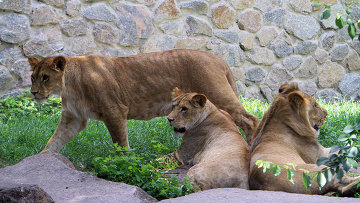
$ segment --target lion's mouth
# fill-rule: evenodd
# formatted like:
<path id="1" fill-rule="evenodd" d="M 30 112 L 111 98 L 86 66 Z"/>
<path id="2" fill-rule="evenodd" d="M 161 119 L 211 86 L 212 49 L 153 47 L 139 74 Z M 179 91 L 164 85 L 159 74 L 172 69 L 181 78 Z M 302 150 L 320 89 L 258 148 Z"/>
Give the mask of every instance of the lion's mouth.
<path id="1" fill-rule="evenodd" d="M 184 133 L 186 131 L 185 127 L 181 128 L 174 128 L 174 131 L 180 133 Z"/>
<path id="2" fill-rule="evenodd" d="M 319 130 L 319 126 L 315 124 L 313 127 L 317 132 Z"/>

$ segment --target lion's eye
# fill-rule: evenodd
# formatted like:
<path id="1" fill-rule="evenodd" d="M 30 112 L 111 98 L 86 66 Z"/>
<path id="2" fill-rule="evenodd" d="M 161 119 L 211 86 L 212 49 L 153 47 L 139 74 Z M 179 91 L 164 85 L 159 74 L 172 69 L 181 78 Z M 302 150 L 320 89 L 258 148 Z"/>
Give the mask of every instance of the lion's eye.
<path id="1" fill-rule="evenodd" d="M 34 82 L 35 79 L 33 75 L 31 75 L 31 82 Z"/>
<path id="2" fill-rule="evenodd" d="M 183 112 L 185 112 L 189 109 L 186 107 L 181 107 L 180 111 Z"/>
<path id="3" fill-rule="evenodd" d="M 43 75 L 42 80 L 44 82 L 46 82 L 49 78 L 49 76 L 45 75 Z"/>

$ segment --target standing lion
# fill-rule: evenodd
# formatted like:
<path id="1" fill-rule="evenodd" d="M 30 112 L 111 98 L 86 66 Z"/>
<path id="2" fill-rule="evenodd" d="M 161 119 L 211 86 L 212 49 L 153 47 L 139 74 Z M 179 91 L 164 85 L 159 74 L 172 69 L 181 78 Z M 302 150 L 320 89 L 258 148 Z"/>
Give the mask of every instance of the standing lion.
<path id="1" fill-rule="evenodd" d="M 171 110 L 171 92 L 174 87 L 178 87 L 186 91 L 206 94 L 216 106 L 230 113 L 237 125 L 243 129 L 249 138 L 255 130 L 259 119 L 245 110 L 238 99 L 237 90 L 233 76 L 226 62 L 219 57 L 209 53 L 190 50 L 174 50 L 169 51 L 114 58 L 109 58 L 96 55 L 67 57 L 60 56 L 46 58 L 40 61 L 32 57 L 28 59 L 33 72 L 31 78 L 32 82 L 31 93 L 38 99 L 47 99 L 51 91 L 60 94 L 62 98 L 62 114 L 57 128 L 42 152 L 57 152 L 68 142 L 87 126 L 87 122 L 89 118 L 103 121 L 108 129 L 113 141 L 122 146 L 128 146 L 127 125 L 127 119 L 147 120 L 159 116 L 166 116 Z"/>

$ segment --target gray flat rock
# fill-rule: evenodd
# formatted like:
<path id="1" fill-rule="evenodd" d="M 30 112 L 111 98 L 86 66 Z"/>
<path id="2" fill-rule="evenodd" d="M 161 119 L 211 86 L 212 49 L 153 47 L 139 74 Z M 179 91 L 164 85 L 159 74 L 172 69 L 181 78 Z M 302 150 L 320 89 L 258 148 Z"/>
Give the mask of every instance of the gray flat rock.
<path id="1" fill-rule="evenodd" d="M 44 190 L 56 203 L 65 202 L 84 202 L 88 203 L 92 202 L 96 203 L 101 202 L 127 202 L 131 203 L 140 202 L 154 202 L 156 200 L 141 189 L 137 187 L 128 185 L 123 183 L 117 183 L 101 179 L 84 172 L 82 172 L 75 170 L 71 162 L 61 155 L 59 154 L 39 154 L 27 158 L 18 163 L 18 164 L 0 169 L 0 187 L 4 187 L 8 185 L 25 184 L 36 185 Z"/>
<path id="2" fill-rule="evenodd" d="M 230 202 L 253 203 L 315 203 L 336 203 L 345 202 L 343 203 L 359 202 L 359 199 L 351 198 L 343 198 L 314 195 L 295 194 L 283 192 L 264 191 L 256 190 L 249 190 L 234 188 L 222 188 L 218 189 L 207 190 L 202 192 L 195 193 L 182 197 L 160 201 L 163 203 L 194 203 L 192 202 L 201 203 L 211 203 Z"/>

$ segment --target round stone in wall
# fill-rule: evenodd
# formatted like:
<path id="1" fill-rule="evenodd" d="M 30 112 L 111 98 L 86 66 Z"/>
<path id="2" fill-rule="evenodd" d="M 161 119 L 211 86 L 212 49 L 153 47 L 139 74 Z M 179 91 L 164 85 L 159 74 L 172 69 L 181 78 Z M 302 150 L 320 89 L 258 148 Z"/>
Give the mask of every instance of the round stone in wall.
<path id="1" fill-rule="evenodd" d="M 155 15 L 154 19 L 158 20 L 169 19 L 173 19 L 179 17 L 181 14 L 181 12 L 177 5 L 176 1 L 174 0 L 159 0 L 157 4 L 155 5 L 154 10 Z"/>
<path id="2" fill-rule="evenodd" d="M 239 43 L 239 32 L 238 32 L 235 30 L 226 30 L 218 29 L 220 30 L 215 30 L 214 32 L 214 36 L 215 36 L 229 43 L 235 44 L 233 43 Z"/>
<path id="3" fill-rule="evenodd" d="M 316 77 L 318 70 L 317 71 L 318 67 L 317 63 L 315 60 L 312 56 L 309 56 L 305 58 L 304 61 L 300 66 L 300 67 L 297 71 L 296 70 L 295 77 L 303 79 L 308 79 Z"/>
<path id="4" fill-rule="evenodd" d="M 346 44 L 336 44 L 333 49 L 332 49 L 330 53 L 331 61 L 343 61 L 347 55 L 349 51 L 349 46 Z"/>
<path id="5" fill-rule="evenodd" d="M 143 45 L 146 41 L 152 34 L 154 30 L 150 12 L 147 7 L 143 6 L 138 6 L 120 3 L 116 5 L 116 9 L 118 12 L 118 17 L 116 21 L 116 24 L 120 31 L 120 38 L 119 43 L 124 46 Z"/>
<path id="6" fill-rule="evenodd" d="M 45 27 L 34 32 L 33 34 L 33 38 L 32 38 L 26 42 L 23 46 L 23 51 L 26 56 L 37 56 L 46 57 L 51 55 L 63 49 L 64 45 L 64 43 L 62 39 L 62 35 L 60 30 L 56 27 L 50 28 Z"/>
<path id="7" fill-rule="evenodd" d="M 320 26 L 316 19 L 310 16 L 306 15 L 298 14 L 290 12 L 289 12 L 286 19 L 285 24 L 285 28 L 287 32 L 294 35 L 298 38 L 302 40 L 306 40 L 314 38 L 318 33 L 320 29 Z"/>
<path id="8" fill-rule="evenodd" d="M 299 87 L 300 90 L 307 94 L 311 96 L 315 95 L 315 94 L 317 91 L 317 85 L 315 81 L 313 80 L 299 80 L 301 81 L 297 81 L 297 83 Z"/>
<path id="9" fill-rule="evenodd" d="M 244 10 L 242 9 L 250 8 L 252 7 L 255 0 L 230 0 L 230 2 L 235 9 Z"/>
<path id="10" fill-rule="evenodd" d="M 95 40 L 102 42 L 106 44 L 111 44 L 115 43 L 119 41 L 119 30 L 115 27 L 108 23 L 102 22 L 96 22 L 94 25 L 93 29 L 93 33 Z"/>
<path id="11" fill-rule="evenodd" d="M 31 85 L 31 77 L 30 64 L 29 64 L 27 59 L 25 58 L 26 59 L 21 59 L 16 61 L 9 69 L 11 73 L 19 79 L 18 82 L 17 86 L 27 86 Z"/>
<path id="12" fill-rule="evenodd" d="M 253 49 L 254 44 L 255 40 L 255 38 L 254 34 L 250 33 L 246 31 L 240 31 L 239 34 L 239 40 L 241 49 L 245 50 L 246 51 Z"/>
<path id="13" fill-rule="evenodd" d="M 8 69 L 4 66 L 1 66 L 0 64 L 0 92 L 4 91 L 8 88 L 14 87 L 15 83 L 15 82 L 12 77 Z"/>
<path id="14" fill-rule="evenodd" d="M 247 56 L 249 61 L 255 64 L 271 65 L 275 63 L 275 56 L 273 52 L 266 48 L 256 47 L 251 50 L 252 51 L 247 52 Z"/>
<path id="15" fill-rule="evenodd" d="M 284 67 L 290 71 L 295 69 L 298 68 L 303 61 L 302 57 L 298 55 L 293 55 L 286 57 L 283 61 L 283 63 L 282 61 Z"/>
<path id="16" fill-rule="evenodd" d="M 346 74 L 343 81 L 339 84 L 339 88 L 342 94 L 348 99 L 355 99 L 359 97 L 360 85 L 360 75 L 355 73 L 350 73 Z"/>
<path id="17" fill-rule="evenodd" d="M 335 33 L 335 32 L 331 31 L 333 32 L 326 32 L 321 35 L 319 40 L 320 42 L 321 47 L 328 51 L 334 46 L 336 38 Z"/>
<path id="18" fill-rule="evenodd" d="M 31 0 L 3 0 L 1 1 L 0 2 L 0 9 L 1 9 L 18 12 L 21 13 L 29 14 L 31 11 Z"/>
<path id="19" fill-rule="evenodd" d="M 356 51 L 352 50 L 350 50 L 349 54 L 345 61 L 346 65 L 347 68 L 351 71 L 355 71 L 360 70 L 360 59 L 359 55 Z"/>
<path id="20" fill-rule="evenodd" d="M 215 26 L 221 29 L 225 29 L 230 28 L 233 24 L 234 23 L 236 14 L 234 9 L 233 9 L 229 6 L 223 3 L 220 3 L 213 5 L 211 9 L 212 22 L 216 25 Z"/>
<path id="21" fill-rule="evenodd" d="M 213 35 L 213 31 L 209 23 L 204 20 L 194 16 L 191 15 L 186 18 L 187 29 L 186 30 L 187 35 L 199 35 L 203 34 L 204 35 L 211 36 Z"/>
<path id="22" fill-rule="evenodd" d="M 76 36 L 86 35 L 86 34 L 88 30 L 88 25 L 85 19 L 81 18 L 77 18 L 79 19 L 71 19 L 60 24 L 60 26 L 62 30 L 66 35 L 71 37 Z"/>
<path id="23" fill-rule="evenodd" d="M 68 0 L 70 1 L 66 1 L 65 8 L 65 10 L 66 14 L 72 17 L 75 17 L 80 15 L 81 13 L 81 2 L 78 0 Z"/>
<path id="24" fill-rule="evenodd" d="M 279 38 L 279 39 L 274 40 L 269 46 L 270 50 L 271 48 L 275 54 L 280 58 L 287 56 L 293 53 L 293 47 L 287 43 L 284 39 Z"/>
<path id="25" fill-rule="evenodd" d="M 23 55 L 21 49 L 20 50 L 19 46 L 10 44 L 2 44 L 4 45 L 0 45 L 0 64 L 3 65 L 8 65 L 15 62 L 17 60 L 23 57 Z"/>
<path id="26" fill-rule="evenodd" d="M 33 8 L 33 12 L 31 16 L 31 25 L 41 25 L 54 24 L 58 24 L 60 21 L 60 17 L 55 9 L 50 6 L 45 5 L 41 5 Z"/>
<path id="27" fill-rule="evenodd" d="M 184 21 L 185 20 L 180 19 L 178 20 L 171 20 L 162 22 L 158 27 L 166 34 L 173 35 L 183 35 L 184 31 L 184 26 L 185 28 Z"/>
<path id="28" fill-rule="evenodd" d="M 322 64 L 329 59 L 329 55 L 328 52 L 327 52 L 324 50 L 319 48 L 314 52 L 313 56 L 318 63 L 321 64 Z"/>
<path id="29" fill-rule="evenodd" d="M 115 20 L 116 16 L 112 9 L 108 7 L 105 3 L 96 3 L 85 9 L 82 13 L 83 16 L 88 19 L 93 20 L 105 21 L 110 22 Z"/>
<path id="30" fill-rule="evenodd" d="M 13 13 L 2 13 L 4 14 L 0 14 L 0 40 L 5 42 L 12 43 L 18 43 L 22 42 L 26 40 L 30 37 L 30 27 L 29 23 L 28 18 L 24 15 Z"/>
<path id="31" fill-rule="evenodd" d="M 337 99 L 341 98 L 341 94 L 337 92 L 332 89 L 322 89 L 324 90 L 320 90 L 316 93 L 315 98 L 318 98 L 324 100 L 333 102 L 339 100 Z"/>
<path id="32" fill-rule="evenodd" d="M 93 39 L 89 37 L 85 36 L 86 37 L 79 37 L 73 38 L 71 45 L 71 52 L 72 52 L 76 55 L 84 55 L 89 54 L 95 50 L 96 46 L 96 45 Z"/>
<path id="33" fill-rule="evenodd" d="M 263 12 L 267 12 L 276 8 L 281 7 L 282 3 L 282 0 L 255 0 L 255 2 L 253 6 L 258 9 L 262 11 Z"/>
<path id="34" fill-rule="evenodd" d="M 245 78 L 248 83 L 249 81 L 251 85 L 252 84 L 255 82 L 261 82 L 263 80 L 267 73 L 262 67 L 258 66 L 256 66 L 249 68 L 245 73 Z"/>
<path id="35" fill-rule="evenodd" d="M 278 33 L 275 27 L 271 26 L 265 26 L 259 30 L 256 34 L 257 39 L 258 38 L 261 47 L 262 46 L 266 46 L 273 40 L 278 36 Z"/>
<path id="36" fill-rule="evenodd" d="M 284 18 L 285 18 L 286 10 L 282 8 L 278 8 L 268 12 L 264 13 L 264 18 L 265 24 L 269 24 L 271 25 L 273 24 L 278 26 L 281 27 L 283 26 Z"/>
<path id="37" fill-rule="evenodd" d="M 240 29 L 249 31 L 254 33 L 260 30 L 263 25 L 263 19 L 262 14 L 258 11 L 252 9 L 248 9 L 240 13 L 238 18 L 237 23 Z"/>
<path id="38" fill-rule="evenodd" d="M 315 51 L 318 46 L 318 42 L 314 40 L 310 41 L 302 41 L 298 42 L 295 46 L 295 49 L 294 53 L 296 54 L 307 55 Z"/>
<path id="39" fill-rule="evenodd" d="M 265 80 L 264 84 L 268 86 L 273 91 L 277 91 L 282 84 L 287 83 L 293 78 L 293 75 L 286 69 L 280 65 L 278 64 L 276 64 L 272 66 L 270 71 Z"/>
<path id="40" fill-rule="evenodd" d="M 289 0 L 288 3 L 291 8 L 296 12 L 303 13 L 310 13 L 312 10 L 312 5 L 311 1 L 307 0 Z"/>
<path id="41" fill-rule="evenodd" d="M 63 7 L 64 5 L 64 0 L 40 0 L 40 1 L 45 3 L 46 4 L 57 7 Z"/>
<path id="42" fill-rule="evenodd" d="M 319 71 L 318 78 L 318 83 L 320 87 L 325 88 L 336 88 L 340 81 L 343 80 L 344 76 L 346 72 L 344 68 L 340 65 L 334 62 L 328 61 L 326 61 L 321 67 Z"/>
<path id="43" fill-rule="evenodd" d="M 204 14 L 205 15 L 207 14 L 209 9 L 209 5 L 206 1 L 202 0 L 194 0 L 192 1 L 188 1 L 180 3 L 179 6 L 182 9 L 189 9 L 194 11 L 200 14 Z"/>

